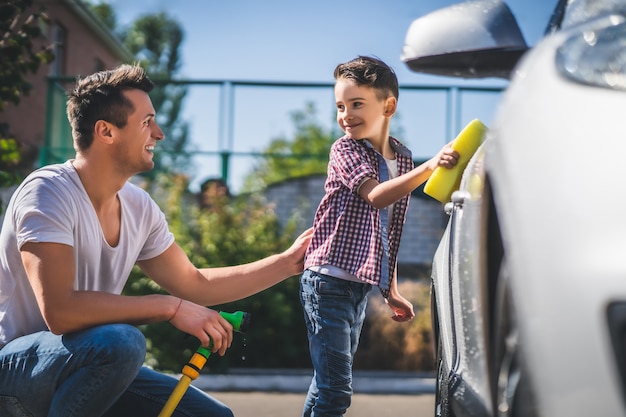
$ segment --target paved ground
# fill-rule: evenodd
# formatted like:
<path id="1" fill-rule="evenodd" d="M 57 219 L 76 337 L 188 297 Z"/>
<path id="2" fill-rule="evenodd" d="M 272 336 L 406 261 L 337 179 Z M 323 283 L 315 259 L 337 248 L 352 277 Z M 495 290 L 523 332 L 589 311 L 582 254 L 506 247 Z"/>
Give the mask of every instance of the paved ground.
<path id="1" fill-rule="evenodd" d="M 311 380 L 312 370 L 269 370 L 239 369 L 225 375 L 201 375 L 193 384 L 225 403 L 232 409 L 236 417 L 299 417 L 301 413 L 306 391 Z M 376 417 L 387 416 L 402 417 L 406 416 L 425 417 L 434 416 L 434 378 L 430 375 L 414 373 L 355 371 L 353 383 L 355 394 L 350 408 L 345 417 Z"/>
<path id="2" fill-rule="evenodd" d="M 305 394 L 303 393 L 250 392 L 208 392 L 213 396 L 229 406 L 236 417 L 300 417 Z M 434 415 L 434 394 L 403 395 L 383 394 L 354 394 L 352 404 L 344 417 L 379 417 L 383 416 L 394 417 L 429 417 Z"/>
<path id="3" fill-rule="evenodd" d="M 250 369 L 240 369 L 231 369 L 229 374 L 202 374 L 193 383 L 197 388 L 207 391 L 223 391 L 227 392 L 246 391 L 282 392 L 297 393 L 306 393 L 312 377 L 312 370 Z M 355 370 L 353 374 L 353 388 L 355 393 L 376 394 L 430 394 L 434 393 L 435 380 L 433 375 L 411 372 L 379 371 L 365 371 Z"/>

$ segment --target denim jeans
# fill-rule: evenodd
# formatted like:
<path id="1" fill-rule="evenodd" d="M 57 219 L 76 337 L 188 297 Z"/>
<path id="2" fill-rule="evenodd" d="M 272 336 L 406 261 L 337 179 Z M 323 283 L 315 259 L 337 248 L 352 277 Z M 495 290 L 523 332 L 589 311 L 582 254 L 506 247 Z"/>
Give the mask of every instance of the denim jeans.
<path id="1" fill-rule="evenodd" d="M 23 417 L 127 417 L 156 416 L 161 410 L 178 382 L 176 378 L 159 373 L 142 366 L 145 356 L 145 339 L 139 330 L 130 325 L 114 324 L 100 326 L 74 333 L 60 336 L 44 331 L 17 338 L 0 349 L 0 416 Z M 172 416 L 225 416 L 232 417 L 232 413 L 226 406 L 191 386 Z"/>
<path id="2" fill-rule="evenodd" d="M 353 359 L 357 349 L 367 304 L 367 297 L 372 285 L 340 279 L 312 271 L 306 270 L 300 279 L 300 294 L 309 340 L 309 348 L 314 371 L 314 375 L 307 394 L 303 410 L 303 417 L 342 417 L 350 405 L 352 393 L 352 369 Z"/>

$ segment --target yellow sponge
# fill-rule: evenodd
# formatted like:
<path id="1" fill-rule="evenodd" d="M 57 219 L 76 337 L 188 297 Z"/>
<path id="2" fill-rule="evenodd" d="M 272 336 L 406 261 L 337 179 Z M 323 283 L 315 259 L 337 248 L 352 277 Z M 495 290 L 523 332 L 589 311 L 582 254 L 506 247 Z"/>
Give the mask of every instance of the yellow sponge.
<path id="1" fill-rule="evenodd" d="M 459 159 L 456 165 L 451 168 L 440 167 L 436 168 L 425 185 L 424 192 L 444 204 L 450 201 L 452 193 L 459 189 L 463 172 L 469 161 L 482 142 L 488 128 L 478 119 L 474 119 L 460 132 L 451 145 L 453 149 L 459 153 Z"/>

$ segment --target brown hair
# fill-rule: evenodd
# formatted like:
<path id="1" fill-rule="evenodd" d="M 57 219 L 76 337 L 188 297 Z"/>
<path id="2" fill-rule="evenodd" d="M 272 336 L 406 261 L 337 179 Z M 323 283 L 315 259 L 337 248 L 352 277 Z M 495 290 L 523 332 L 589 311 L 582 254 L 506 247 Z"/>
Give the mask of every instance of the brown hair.
<path id="1" fill-rule="evenodd" d="M 365 56 L 360 56 L 350 61 L 338 65 L 334 71 L 334 78 L 337 80 L 344 79 L 351 80 L 360 86 L 368 86 L 380 92 L 377 96 L 381 99 L 385 99 L 390 96 L 399 97 L 399 92 L 398 81 L 394 70 L 381 60 L 375 57 Z"/>
<path id="2" fill-rule="evenodd" d="M 67 114 L 71 127 L 76 150 L 84 150 L 89 148 L 93 141 L 93 130 L 95 123 L 99 120 L 104 120 L 121 128 L 126 125 L 128 115 L 134 110 L 132 104 L 123 94 L 123 90 L 134 89 L 139 89 L 148 93 L 153 89 L 154 85 L 147 75 L 144 69 L 137 65 L 130 65 L 124 64 L 114 69 L 98 72 L 78 80 L 74 89 L 68 96 L 67 105 Z"/>

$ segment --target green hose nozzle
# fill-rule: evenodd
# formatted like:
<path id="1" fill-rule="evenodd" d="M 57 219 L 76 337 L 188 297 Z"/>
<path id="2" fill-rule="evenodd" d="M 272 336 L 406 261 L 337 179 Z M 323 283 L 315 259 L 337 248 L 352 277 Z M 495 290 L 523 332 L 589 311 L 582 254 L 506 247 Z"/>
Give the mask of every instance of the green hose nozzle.
<path id="1" fill-rule="evenodd" d="M 198 377 L 207 360 L 210 355 L 213 344 L 211 340 L 208 348 L 200 346 L 182 370 L 182 377 L 158 417 L 167 417 L 171 416 L 191 382 Z M 248 329 L 251 321 L 251 314 L 246 312 L 238 311 L 232 313 L 220 312 L 220 315 L 232 325 L 234 330 L 241 333 L 245 333 Z"/>
<path id="2" fill-rule="evenodd" d="M 250 325 L 251 317 L 250 313 L 240 311 L 231 313 L 221 312 L 219 314 L 233 325 L 235 331 L 242 333 L 246 333 Z"/>

